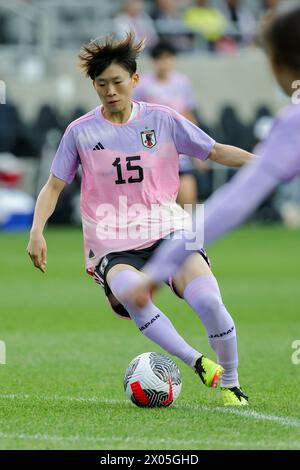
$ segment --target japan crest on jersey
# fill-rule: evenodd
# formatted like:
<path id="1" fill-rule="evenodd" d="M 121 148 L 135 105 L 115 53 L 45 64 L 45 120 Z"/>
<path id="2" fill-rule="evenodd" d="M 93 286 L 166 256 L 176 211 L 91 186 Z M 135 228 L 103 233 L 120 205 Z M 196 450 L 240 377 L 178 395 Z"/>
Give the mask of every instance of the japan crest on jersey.
<path id="1" fill-rule="evenodd" d="M 151 148 L 155 146 L 157 142 L 156 137 L 155 131 L 153 130 L 148 130 L 146 131 L 142 131 L 141 134 L 142 142 L 145 148 Z"/>

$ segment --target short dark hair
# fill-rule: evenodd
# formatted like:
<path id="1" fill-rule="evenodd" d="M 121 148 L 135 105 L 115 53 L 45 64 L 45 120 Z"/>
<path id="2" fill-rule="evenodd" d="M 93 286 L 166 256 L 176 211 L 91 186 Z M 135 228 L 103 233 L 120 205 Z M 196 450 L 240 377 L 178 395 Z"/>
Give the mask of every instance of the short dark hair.
<path id="1" fill-rule="evenodd" d="M 112 64 L 115 63 L 121 66 L 129 72 L 131 76 L 136 73 L 137 67 L 137 56 L 143 51 L 145 42 L 144 39 L 136 43 L 135 40 L 135 34 L 131 32 L 127 34 L 125 39 L 121 40 L 115 40 L 112 36 L 107 36 L 102 39 L 96 39 L 91 41 L 87 44 L 82 46 L 79 54 L 80 64 L 80 68 L 93 80 L 103 72 L 108 67 Z"/>
<path id="2" fill-rule="evenodd" d="M 150 56 L 151 54 L 152 59 L 157 59 L 163 55 L 165 54 L 169 54 L 174 56 L 177 54 L 177 50 L 170 42 L 162 40 L 155 44 L 150 51 Z"/>
<path id="3" fill-rule="evenodd" d="M 273 11 L 273 10 L 266 16 L 263 27 L 263 41 L 266 47 L 272 51 L 275 59 L 278 63 L 283 64 L 294 70 L 300 70 L 300 6 L 293 3 L 288 3 L 286 4 L 282 4 Z"/>

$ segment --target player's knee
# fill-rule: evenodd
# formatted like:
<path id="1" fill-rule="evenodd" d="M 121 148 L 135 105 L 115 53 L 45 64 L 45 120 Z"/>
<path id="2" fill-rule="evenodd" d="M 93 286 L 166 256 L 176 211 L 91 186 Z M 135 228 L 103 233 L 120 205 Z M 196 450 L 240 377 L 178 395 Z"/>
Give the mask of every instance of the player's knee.
<path id="1" fill-rule="evenodd" d="M 118 300 L 121 304 L 128 303 L 129 299 L 128 298 L 128 294 L 141 280 L 141 276 L 138 272 L 131 270 L 123 271 L 115 275 L 110 282 L 110 288 L 113 294 Z"/>
<path id="2" fill-rule="evenodd" d="M 198 300 L 198 307 L 202 310 L 208 313 L 213 314 L 214 314 L 219 311 L 221 304 L 222 306 L 222 301 L 218 293 L 213 291 L 207 291 L 202 293 Z"/>

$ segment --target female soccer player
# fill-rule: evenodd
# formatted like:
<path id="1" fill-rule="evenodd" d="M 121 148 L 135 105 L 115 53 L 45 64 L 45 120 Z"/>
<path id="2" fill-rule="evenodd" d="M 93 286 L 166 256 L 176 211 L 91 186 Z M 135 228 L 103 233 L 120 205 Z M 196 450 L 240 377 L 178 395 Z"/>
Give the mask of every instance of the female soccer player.
<path id="1" fill-rule="evenodd" d="M 263 29 L 263 36 L 270 63 L 274 74 L 279 84 L 286 94 L 292 97 L 293 103 L 280 114 L 268 137 L 254 152 L 261 157 L 250 163 L 242 170 L 226 185 L 214 194 L 210 200 L 206 203 L 204 221 L 204 237 L 206 246 L 242 223 L 247 217 L 279 184 L 287 181 L 300 174 L 300 99 L 299 95 L 300 77 L 300 5 L 282 4 L 266 18 Z M 146 289 L 176 273 L 185 260 L 190 256 L 191 252 L 185 249 L 185 239 L 173 240 L 165 242 L 148 264 L 145 269 L 151 280 L 140 287 L 140 292 L 135 292 L 135 300 L 139 306 L 145 303 Z"/>
<path id="2" fill-rule="evenodd" d="M 179 186 L 178 165 L 178 154 L 187 154 L 203 160 L 209 158 L 224 165 L 240 167 L 253 157 L 243 150 L 217 143 L 192 123 L 168 107 L 132 101 L 133 90 L 138 82 L 136 58 L 143 48 L 143 41 L 135 44 L 133 35 L 129 34 L 123 41 L 115 41 L 108 36 L 104 41 L 93 41 L 82 49 L 80 55 L 81 66 L 90 78 L 102 104 L 69 125 L 61 141 L 52 165 L 50 177 L 38 196 L 32 229 L 27 250 L 35 266 L 45 273 L 47 248 L 43 233 L 46 222 L 54 210 L 60 193 L 66 185 L 72 181 L 80 163 L 82 168 L 81 203 L 86 268 L 104 288 L 107 297 L 116 313 L 133 320 L 142 333 L 170 353 L 180 358 L 197 372 L 206 386 L 215 387 L 222 374 L 222 393 L 224 405 L 247 405 L 247 398 L 240 389 L 237 370 L 238 362 L 236 334 L 234 323 L 223 303 L 217 282 L 210 269 L 205 253 L 201 250 L 191 256 L 179 275 L 172 280 L 172 286 L 178 295 L 186 300 L 203 322 L 207 331 L 210 343 L 217 355 L 219 364 L 214 363 L 192 347 L 181 337 L 167 317 L 149 300 L 143 308 L 136 308 L 124 294 L 142 278 L 140 271 L 164 238 L 181 229 L 185 211 L 175 203 Z"/>

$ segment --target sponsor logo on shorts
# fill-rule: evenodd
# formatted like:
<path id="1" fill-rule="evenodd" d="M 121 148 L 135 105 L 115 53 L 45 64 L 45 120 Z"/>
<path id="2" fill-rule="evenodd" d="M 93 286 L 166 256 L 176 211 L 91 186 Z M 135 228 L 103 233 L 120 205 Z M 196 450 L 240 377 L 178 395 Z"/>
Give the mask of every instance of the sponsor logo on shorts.
<path id="1" fill-rule="evenodd" d="M 102 262 L 101 262 L 99 270 L 102 275 L 104 275 L 104 272 L 106 267 L 108 263 L 108 258 L 105 256 L 102 260 Z"/>

